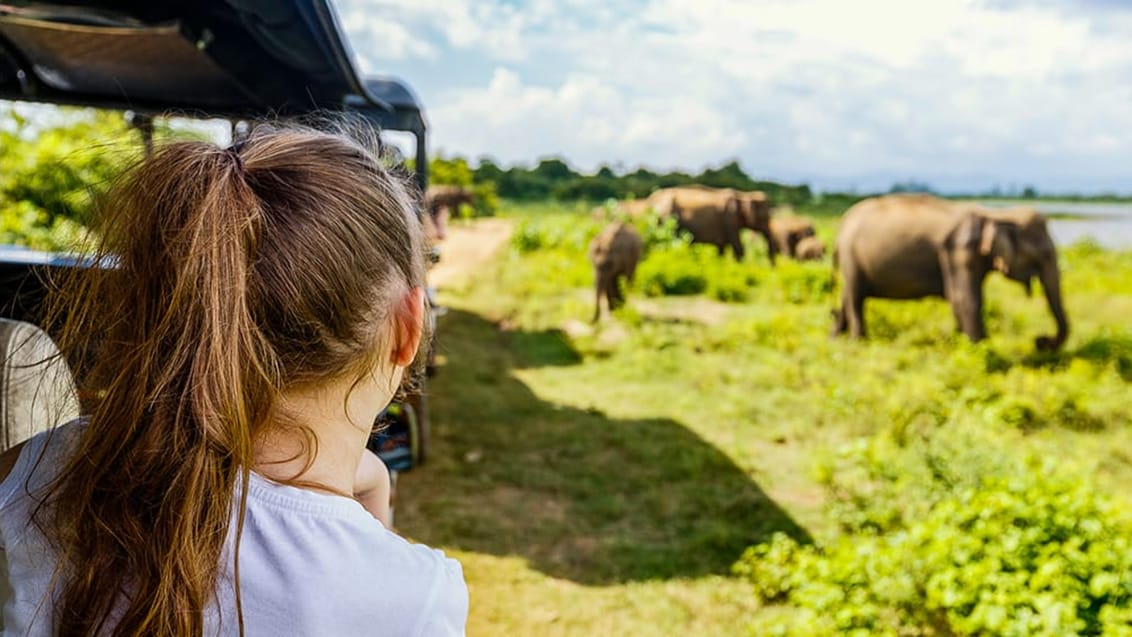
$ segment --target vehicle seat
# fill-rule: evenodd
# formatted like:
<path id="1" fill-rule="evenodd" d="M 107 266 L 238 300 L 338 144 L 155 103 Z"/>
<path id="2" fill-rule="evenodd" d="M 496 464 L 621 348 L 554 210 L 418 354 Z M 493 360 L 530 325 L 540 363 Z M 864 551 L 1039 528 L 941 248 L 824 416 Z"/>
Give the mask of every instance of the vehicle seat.
<path id="1" fill-rule="evenodd" d="M 48 335 L 31 323 L 0 318 L 0 452 L 12 447 L 40 432 L 79 416 L 79 404 L 76 387 L 70 370 L 55 344 Z M 0 605 L 4 604 L 12 592 L 7 579 L 7 566 L 4 552 L 0 550 Z M 0 614 L 0 632 L 3 632 L 3 618 Z"/>
<path id="2" fill-rule="evenodd" d="M 0 453 L 40 432 L 78 417 L 79 404 L 76 386 L 70 370 L 55 344 L 47 334 L 31 323 L 0 318 Z"/>

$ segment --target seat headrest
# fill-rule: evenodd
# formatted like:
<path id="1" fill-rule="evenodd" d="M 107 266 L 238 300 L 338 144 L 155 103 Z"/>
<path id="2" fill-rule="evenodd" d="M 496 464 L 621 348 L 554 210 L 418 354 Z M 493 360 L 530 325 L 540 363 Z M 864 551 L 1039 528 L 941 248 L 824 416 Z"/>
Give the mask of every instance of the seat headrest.
<path id="1" fill-rule="evenodd" d="M 55 344 L 48 335 L 33 324 L 0 318 L 0 453 L 40 432 L 78 417 L 79 404 L 76 386 L 70 370 Z"/>

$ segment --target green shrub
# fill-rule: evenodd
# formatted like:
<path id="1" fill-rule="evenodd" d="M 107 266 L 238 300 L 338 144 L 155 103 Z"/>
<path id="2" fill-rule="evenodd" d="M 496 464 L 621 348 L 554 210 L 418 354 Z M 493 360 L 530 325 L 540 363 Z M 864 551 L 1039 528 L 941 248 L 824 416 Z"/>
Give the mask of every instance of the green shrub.
<path id="1" fill-rule="evenodd" d="M 801 263 L 784 258 L 778 260 L 775 273 L 786 301 L 794 304 L 827 303 L 833 288 L 833 279 L 830 267 L 823 263 Z"/>
<path id="2" fill-rule="evenodd" d="M 36 250 L 55 251 L 82 251 L 90 238 L 86 228 L 73 220 L 63 217 L 57 217 L 50 219 L 45 211 L 29 201 L 18 201 L 9 203 L 0 204 L 0 244 L 25 246 Z"/>
<path id="3" fill-rule="evenodd" d="M 602 226 L 596 222 L 579 217 L 572 217 L 564 219 L 560 216 L 544 217 L 528 217 L 518 223 L 512 235 L 511 246 L 521 254 L 525 254 L 543 250 L 566 250 L 576 254 L 584 260 L 590 240 L 599 232 Z"/>
<path id="4" fill-rule="evenodd" d="M 703 293 L 708 287 L 707 274 L 702 265 L 701 252 L 688 245 L 685 245 L 662 250 L 653 250 L 639 266 L 636 274 L 637 285 L 647 296 L 680 295 L 693 295 Z"/>
<path id="5" fill-rule="evenodd" d="M 705 294 L 713 299 L 726 302 L 742 302 L 748 300 L 751 288 L 758 282 L 755 273 L 749 264 L 739 263 L 728 256 L 720 256 L 714 246 L 689 243 L 685 240 L 668 243 L 656 243 L 639 267 L 637 273 L 637 287 L 649 296 Z"/>
<path id="6" fill-rule="evenodd" d="M 842 456 L 845 466 L 827 466 L 820 474 L 838 493 L 837 501 L 847 532 L 825 547 L 803 546 L 783 535 L 748 549 L 734 567 L 735 573 L 750 580 L 758 597 L 765 602 L 783 602 L 799 610 L 786 623 L 773 627 L 780 635 L 1132 635 L 1132 521 L 1128 513 L 1085 481 L 1049 463 L 1015 460 L 978 437 L 960 437 L 949 446 L 942 436 L 931 437 L 915 454 L 900 453 L 882 438 L 857 444 Z M 921 463 L 918 469 L 898 459 L 903 456 Z M 757 626 L 760 633 L 770 632 L 771 626 Z"/>

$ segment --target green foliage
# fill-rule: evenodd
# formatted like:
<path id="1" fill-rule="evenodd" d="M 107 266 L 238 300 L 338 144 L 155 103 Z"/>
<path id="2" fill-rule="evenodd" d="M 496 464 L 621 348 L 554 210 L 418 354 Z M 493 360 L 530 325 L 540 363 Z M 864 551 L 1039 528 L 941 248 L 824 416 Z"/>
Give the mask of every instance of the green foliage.
<path id="1" fill-rule="evenodd" d="M 783 292 L 784 299 L 790 303 L 799 304 L 819 303 L 828 298 L 833 289 L 833 280 L 830 266 L 811 262 L 803 263 L 795 261 L 785 257 L 780 257 L 776 266 L 776 273 Z"/>
<path id="2" fill-rule="evenodd" d="M 429 179 L 432 184 L 447 184 L 465 186 L 471 186 L 473 182 L 473 172 L 464 158 L 456 157 L 448 159 L 438 154 L 429 161 Z"/>
<path id="3" fill-rule="evenodd" d="M 639 266 L 637 274 L 637 287 L 649 296 L 706 294 L 710 298 L 726 302 L 742 302 L 748 300 L 750 289 L 758 283 L 755 272 L 749 264 L 736 262 L 729 256 L 721 256 L 714 246 L 686 242 L 666 243 L 664 247 L 653 249 Z"/>
<path id="4" fill-rule="evenodd" d="M 526 218 L 519 222 L 511 237 L 511 244 L 514 249 L 522 254 L 545 250 L 566 250 L 584 258 L 589 242 L 602 229 L 600 223 L 582 218 L 573 218 L 566 222 L 560 217 L 541 216 Z"/>
<path id="5" fill-rule="evenodd" d="M 778 635 L 1125 635 L 1132 629 L 1132 520 L 1116 501 L 1099 493 L 1095 486 L 1051 462 L 1015 459 L 988 440 L 970 436 L 963 444 L 949 444 L 939 434 L 911 454 L 879 441 L 855 445 L 841 456 L 846 465 L 824 472 L 824 480 L 836 492 L 840 518 L 847 523 L 847 532 L 825 547 L 803 546 L 783 535 L 748 549 L 733 570 L 751 581 L 760 600 L 786 603 L 801 610 L 791 621 L 774 627 Z M 920 469 L 913 469 L 903 456 L 913 455 Z"/>
<path id="6" fill-rule="evenodd" d="M 53 114 L 60 123 L 53 125 L 31 122 L 9 109 L 2 115 L 16 123 L 15 129 L 0 131 L 0 242 L 46 250 L 63 251 L 81 249 L 89 238 L 84 226 L 90 223 L 94 198 L 127 167 L 140 159 L 143 151 L 140 135 L 128 128 L 121 113 L 87 109 L 59 108 Z M 202 139 L 202 135 L 194 130 L 172 126 L 162 119 L 155 126 L 154 137 L 157 144 L 173 140 Z"/>
<path id="7" fill-rule="evenodd" d="M 438 155 L 429 161 L 429 177 L 430 183 L 439 185 L 444 184 L 464 186 L 472 189 L 473 199 L 473 204 L 470 209 L 463 205 L 457 215 L 465 218 L 472 217 L 493 216 L 498 209 L 499 205 L 499 197 L 494 183 L 489 181 L 478 181 L 473 170 L 469 166 L 466 159 L 458 157 L 448 159 Z"/>
<path id="8" fill-rule="evenodd" d="M 732 160 L 716 168 L 708 168 L 696 175 L 676 171 L 662 174 L 640 168 L 619 175 L 613 168 L 603 165 L 592 175 L 581 174 L 575 170 L 561 157 L 542 158 L 534 168 L 515 166 L 504 169 L 489 158 L 481 158 L 478 165 L 470 171 L 470 178 L 476 183 L 493 183 L 500 197 L 521 201 L 533 201 L 551 198 L 562 201 L 598 201 L 646 196 L 658 188 L 686 185 L 697 183 L 711 186 L 744 190 L 764 190 L 777 205 L 801 206 L 813 200 L 813 195 L 808 185 L 789 185 L 754 179 L 747 175 L 737 161 Z M 462 181 L 444 181 L 434 175 L 434 183 L 467 183 Z M 448 161 L 468 164 L 464 159 L 456 158 Z"/>
<path id="9" fill-rule="evenodd" d="M 652 252 L 640 265 L 637 273 L 638 285 L 645 294 L 651 296 L 674 295 L 693 295 L 703 293 L 708 287 L 707 273 L 703 270 L 703 264 L 711 257 L 704 246 L 685 245 Z"/>
<path id="10" fill-rule="evenodd" d="M 61 218 L 83 223 L 89 222 L 93 196 L 128 165 L 140 157 L 141 145 L 135 133 L 131 133 L 119 113 L 69 109 L 64 112 L 71 121 L 64 125 L 40 129 L 19 118 L 16 132 L 0 132 L 0 206 L 32 206 L 39 211 L 35 216 L 38 221 L 50 224 Z M 28 213 L 16 211 L 8 214 L 14 218 L 24 218 Z"/>
<path id="11" fill-rule="evenodd" d="M 45 251 L 82 251 L 90 239 L 89 234 L 83 225 L 64 217 L 48 218 L 44 211 L 28 201 L 19 201 L 14 203 L 0 206 L 0 245 L 17 245 Z"/>

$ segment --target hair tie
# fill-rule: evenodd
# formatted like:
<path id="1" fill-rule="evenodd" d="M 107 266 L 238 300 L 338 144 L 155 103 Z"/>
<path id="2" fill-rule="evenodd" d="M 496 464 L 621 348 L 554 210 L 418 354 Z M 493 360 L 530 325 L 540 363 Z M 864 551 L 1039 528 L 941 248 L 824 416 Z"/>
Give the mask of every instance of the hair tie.
<path id="1" fill-rule="evenodd" d="M 232 144 L 225 149 L 225 153 L 233 160 L 236 168 L 239 172 L 243 173 L 245 168 L 240 152 L 243 148 L 245 143 L 243 139 Z"/>

